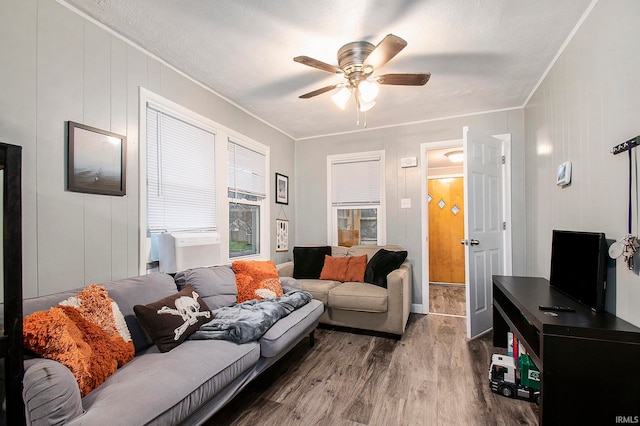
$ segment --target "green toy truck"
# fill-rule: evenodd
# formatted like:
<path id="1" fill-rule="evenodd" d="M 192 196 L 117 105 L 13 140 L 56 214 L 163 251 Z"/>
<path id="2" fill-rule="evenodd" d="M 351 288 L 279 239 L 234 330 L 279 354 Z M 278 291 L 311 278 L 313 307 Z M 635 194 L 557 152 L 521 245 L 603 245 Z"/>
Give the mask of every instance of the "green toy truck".
<path id="1" fill-rule="evenodd" d="M 491 365 L 489 371 L 489 383 L 492 391 L 506 397 L 526 399 L 534 402 L 538 404 L 540 397 L 540 372 L 527 354 L 520 355 L 518 361 L 518 367 L 516 370 L 514 358 L 510 356 L 497 354 L 493 354 Z"/>

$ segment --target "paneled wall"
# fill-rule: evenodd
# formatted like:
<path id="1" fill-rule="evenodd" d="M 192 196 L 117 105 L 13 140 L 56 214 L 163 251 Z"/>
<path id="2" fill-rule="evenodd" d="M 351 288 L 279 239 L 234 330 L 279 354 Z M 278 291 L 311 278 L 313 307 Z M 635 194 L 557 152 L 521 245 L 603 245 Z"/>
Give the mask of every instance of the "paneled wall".
<path id="1" fill-rule="evenodd" d="M 147 54 L 53 0 L 3 0 L 0 6 L 0 141 L 23 146 L 23 276 L 25 297 L 47 294 L 65 289 L 137 275 L 138 271 L 138 192 L 138 89 L 143 87 L 253 139 L 271 147 L 271 171 L 293 176 L 294 140 L 246 113 Z M 115 197 L 66 192 L 66 123 L 68 119 L 127 136 L 127 196 Z M 290 179 L 290 204 L 284 207 L 286 216 L 293 221 L 296 183 Z M 271 203 L 271 241 L 275 243 L 275 218 L 282 215 L 279 204 Z M 272 243 L 271 258 L 277 262 L 289 258 L 288 253 L 276 253 Z M 293 225 L 290 230 L 291 242 L 295 236 Z"/>
<path id="2" fill-rule="evenodd" d="M 386 165 L 385 175 L 386 191 L 387 243 L 400 245 L 406 248 L 413 266 L 413 304 L 422 305 L 422 280 L 428 277 L 422 277 L 421 203 L 426 202 L 426 195 L 421 194 L 421 184 L 420 167 L 400 168 L 401 157 L 414 156 L 420 158 L 420 147 L 422 143 L 461 139 L 463 126 L 469 126 L 489 134 L 512 134 L 512 209 L 514 250 L 513 255 L 513 274 L 524 274 L 524 252 L 520 249 L 524 244 L 524 118 L 522 109 L 511 110 L 428 122 L 392 128 L 376 129 L 340 135 L 296 141 L 296 199 L 299 206 L 305 206 L 296 210 L 296 244 L 327 244 L 327 190 L 326 159 L 327 155 L 350 153 L 384 149 Z M 412 208 L 400 209 L 401 198 L 411 198 Z M 375 125 L 375 119 L 372 113 L 369 125 Z"/>
<path id="3" fill-rule="evenodd" d="M 626 154 L 614 156 L 609 152 L 613 146 L 640 134 L 640 54 L 637 46 L 640 35 L 637 19 L 640 15 L 640 2 L 633 0 L 604 1 L 596 4 L 525 108 L 526 138 L 526 274 L 548 277 L 552 229 L 566 229 L 605 232 L 609 239 L 619 239 L 627 233 L 628 158 Z M 635 271 L 629 271 L 622 261 L 618 261 L 607 291 L 607 309 L 636 325 L 640 325 L 640 281 L 638 264 Z M 555 185 L 557 167 L 564 161 L 572 161 L 572 184 L 562 189 Z M 639 234 L 637 191 L 634 188 L 634 207 L 633 234 Z"/>

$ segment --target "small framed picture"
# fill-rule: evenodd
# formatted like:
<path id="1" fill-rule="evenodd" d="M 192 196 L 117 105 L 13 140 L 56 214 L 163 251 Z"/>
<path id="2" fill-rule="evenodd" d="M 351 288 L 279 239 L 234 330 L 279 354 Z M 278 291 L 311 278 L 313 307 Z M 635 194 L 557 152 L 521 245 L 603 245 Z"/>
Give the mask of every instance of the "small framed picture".
<path id="1" fill-rule="evenodd" d="M 68 121 L 68 130 L 67 187 L 69 191 L 106 195 L 121 196 L 126 195 L 126 164 L 125 160 L 126 150 L 126 137 L 114 133 L 70 121 Z"/>
<path id="2" fill-rule="evenodd" d="M 276 199 L 276 203 L 281 204 L 288 204 L 289 193 L 288 186 L 288 177 L 282 174 L 276 173 L 275 180 Z"/>
<path id="3" fill-rule="evenodd" d="M 276 219 L 276 252 L 284 252 L 288 251 L 288 220 L 280 219 Z"/>

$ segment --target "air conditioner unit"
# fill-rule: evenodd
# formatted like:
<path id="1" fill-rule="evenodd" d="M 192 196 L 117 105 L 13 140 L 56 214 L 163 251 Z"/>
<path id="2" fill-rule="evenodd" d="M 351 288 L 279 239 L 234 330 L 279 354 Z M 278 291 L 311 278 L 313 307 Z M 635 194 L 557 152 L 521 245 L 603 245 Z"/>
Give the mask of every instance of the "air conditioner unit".
<path id="1" fill-rule="evenodd" d="M 160 272 L 173 273 L 184 270 L 197 267 L 210 266 L 220 263 L 220 234 L 217 232 L 182 232 L 178 233 L 164 233 L 159 235 L 159 266 Z"/>

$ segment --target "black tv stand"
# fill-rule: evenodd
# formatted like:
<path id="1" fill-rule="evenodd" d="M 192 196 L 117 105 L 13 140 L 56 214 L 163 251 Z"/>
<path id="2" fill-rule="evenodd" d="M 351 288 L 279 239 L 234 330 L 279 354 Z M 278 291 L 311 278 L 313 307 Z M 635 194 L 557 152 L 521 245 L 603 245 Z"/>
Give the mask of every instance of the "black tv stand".
<path id="1" fill-rule="evenodd" d="M 507 333 L 510 329 L 523 344 L 541 373 L 540 423 L 545 425 L 566 424 L 619 424 L 640 418 L 640 328 L 633 325 L 607 312 L 596 313 L 553 288 L 546 279 L 529 277 L 493 276 L 493 332 L 494 346 L 507 348 Z M 544 311 L 540 307 L 568 307 L 575 312 L 558 310 Z"/>

